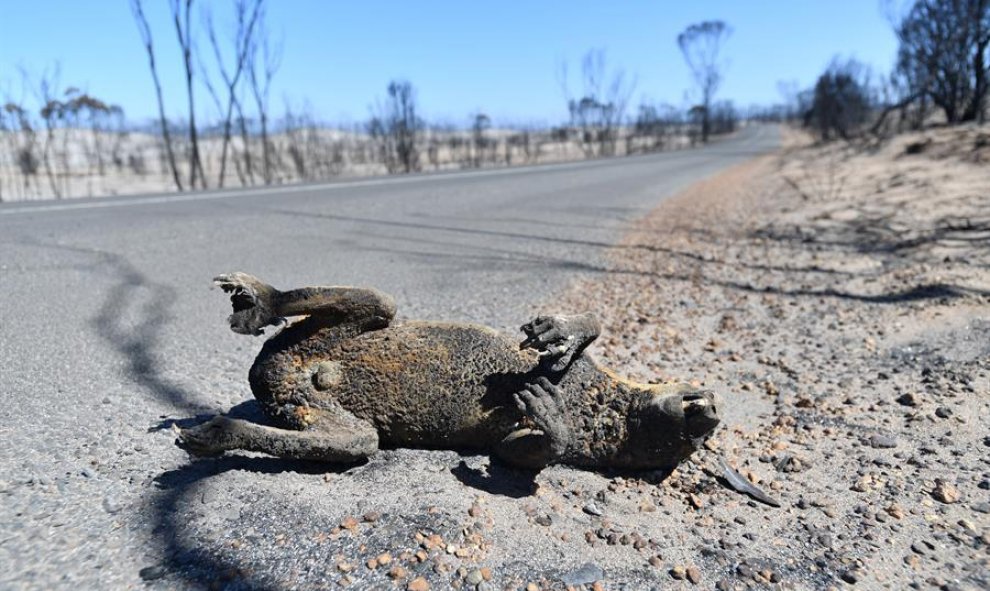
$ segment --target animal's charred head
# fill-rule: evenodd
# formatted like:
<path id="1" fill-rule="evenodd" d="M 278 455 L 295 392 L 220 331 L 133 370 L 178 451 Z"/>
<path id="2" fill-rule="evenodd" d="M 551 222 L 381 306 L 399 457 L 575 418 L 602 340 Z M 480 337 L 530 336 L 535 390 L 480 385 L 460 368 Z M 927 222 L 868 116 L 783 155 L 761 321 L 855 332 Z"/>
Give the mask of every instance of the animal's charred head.
<path id="1" fill-rule="evenodd" d="M 644 466 L 656 467 L 673 466 L 695 451 L 713 432 L 720 422 L 719 410 L 721 404 L 718 396 L 710 390 L 686 389 L 679 392 L 667 394 L 650 394 L 638 411 L 630 415 L 629 430 L 629 440 L 630 450 Z"/>
<path id="2" fill-rule="evenodd" d="M 715 392 L 708 390 L 701 390 L 674 396 L 674 400 L 667 402 L 667 407 L 671 407 L 683 417 L 683 426 L 686 437 L 692 440 L 707 439 L 718 425 L 720 421 L 719 411 L 720 401 Z"/>

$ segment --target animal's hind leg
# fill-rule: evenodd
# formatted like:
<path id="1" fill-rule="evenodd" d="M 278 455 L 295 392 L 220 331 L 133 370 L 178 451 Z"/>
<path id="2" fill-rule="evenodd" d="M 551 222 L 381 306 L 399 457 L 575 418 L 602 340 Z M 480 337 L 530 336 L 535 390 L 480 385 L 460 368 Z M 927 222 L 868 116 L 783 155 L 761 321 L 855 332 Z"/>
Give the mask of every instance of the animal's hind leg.
<path id="1" fill-rule="evenodd" d="M 264 327 L 279 323 L 285 316 L 307 316 L 325 325 L 354 324 L 364 330 L 372 330 L 388 326 L 396 312 L 394 301 L 390 296 L 374 289 L 343 286 L 309 287 L 281 292 L 257 278 L 246 273 L 237 272 L 215 276 L 214 282 L 230 295 L 234 313 L 228 318 L 232 330 L 241 334 L 260 335 Z"/>
<path id="2" fill-rule="evenodd" d="M 264 453 L 279 457 L 295 459 L 345 463 L 363 460 L 374 454 L 378 448 L 378 434 L 374 427 L 366 421 L 357 418 L 342 409 L 327 410 L 298 407 L 294 414 L 305 427 L 299 430 L 278 428 L 223 416 L 218 416 L 208 422 L 192 428 L 180 430 L 177 444 L 192 454 L 199 456 L 208 456 L 239 449 Z"/>

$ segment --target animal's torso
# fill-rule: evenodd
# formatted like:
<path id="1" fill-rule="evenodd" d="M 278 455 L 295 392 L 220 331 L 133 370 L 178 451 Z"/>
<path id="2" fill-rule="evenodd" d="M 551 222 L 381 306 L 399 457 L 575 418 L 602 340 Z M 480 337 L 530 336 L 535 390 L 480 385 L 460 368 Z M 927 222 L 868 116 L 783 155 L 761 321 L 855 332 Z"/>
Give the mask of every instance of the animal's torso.
<path id="1" fill-rule="evenodd" d="M 272 410 L 287 404 L 324 408 L 339 406 L 376 426 L 383 444 L 423 447 L 488 447 L 506 435 L 520 418 L 511 396 L 539 374 L 538 357 L 532 350 L 520 351 L 517 345 L 492 329 L 478 325 L 412 322 L 351 335 L 346 328 L 316 328 L 303 323 L 293 325 L 266 343 L 251 372 L 252 388 L 256 396 Z"/>

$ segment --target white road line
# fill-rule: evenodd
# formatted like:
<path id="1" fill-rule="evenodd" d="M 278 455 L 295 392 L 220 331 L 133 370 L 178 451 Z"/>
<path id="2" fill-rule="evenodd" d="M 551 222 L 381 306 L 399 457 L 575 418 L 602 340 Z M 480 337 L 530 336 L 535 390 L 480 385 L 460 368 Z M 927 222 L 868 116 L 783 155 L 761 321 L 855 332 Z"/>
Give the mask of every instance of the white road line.
<path id="1" fill-rule="evenodd" d="M 362 180 L 332 182 L 328 183 L 256 188 L 240 190 L 210 191 L 153 196 L 137 196 L 109 201 L 96 200 L 79 203 L 60 202 L 48 205 L 0 208 L 0 216 L 7 215 L 120 207 L 138 205 L 213 200 L 249 196 L 349 189 L 349 188 L 421 182 L 472 177 L 484 177 L 517 174 L 537 170 L 546 170 L 551 171 L 593 167 L 614 163 L 628 162 L 633 159 L 617 157 L 594 161 L 584 161 L 516 167 L 489 170 L 426 174 L 418 176 L 377 178 Z M 690 153 L 694 151 L 669 152 L 669 155 Z"/>

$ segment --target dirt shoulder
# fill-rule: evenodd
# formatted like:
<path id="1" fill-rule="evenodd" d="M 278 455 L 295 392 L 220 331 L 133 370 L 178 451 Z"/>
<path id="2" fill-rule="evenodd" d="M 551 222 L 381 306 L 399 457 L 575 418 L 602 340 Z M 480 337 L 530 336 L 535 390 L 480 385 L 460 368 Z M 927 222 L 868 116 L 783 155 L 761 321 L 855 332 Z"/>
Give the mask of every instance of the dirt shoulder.
<path id="1" fill-rule="evenodd" d="M 783 503 L 779 510 L 754 503 L 721 487 L 713 476 L 714 454 L 703 454 L 659 485 L 662 514 L 622 516 L 627 526 L 679 531 L 678 538 L 656 551 L 655 568 L 676 583 L 668 568 L 696 566 L 702 584 L 727 589 L 778 585 L 784 588 L 909 588 L 975 589 L 990 586 L 990 392 L 987 372 L 990 347 L 990 169 L 990 131 L 968 128 L 901 137 L 881 147 L 810 146 L 792 131 L 782 154 L 753 161 L 696 185 L 651 213 L 613 253 L 607 273 L 576 286 L 564 301 L 567 311 L 593 309 L 604 313 L 605 333 L 593 350 L 605 364 L 638 380 L 675 379 L 700 383 L 723 394 L 724 422 L 711 447 Z M 646 494 L 636 481 L 621 481 L 627 495 Z M 589 545 L 609 545 L 608 537 L 589 536 Z"/>

